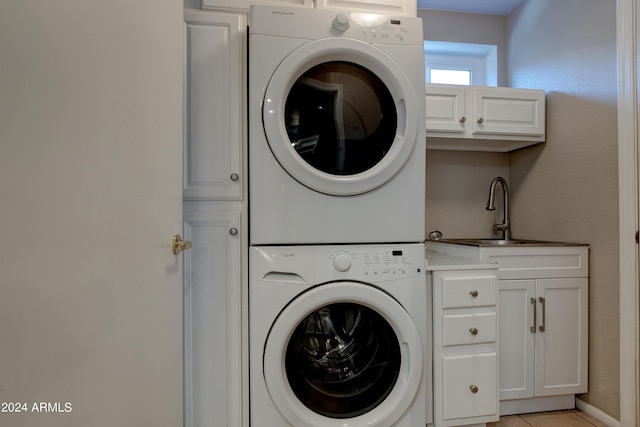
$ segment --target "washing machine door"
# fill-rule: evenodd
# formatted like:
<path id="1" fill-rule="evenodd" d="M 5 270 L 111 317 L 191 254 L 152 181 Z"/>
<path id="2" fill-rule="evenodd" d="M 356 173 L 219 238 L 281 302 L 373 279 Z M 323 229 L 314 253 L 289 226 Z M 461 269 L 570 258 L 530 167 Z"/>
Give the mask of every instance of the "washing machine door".
<path id="1" fill-rule="evenodd" d="M 388 55 L 373 45 L 353 39 L 326 38 L 309 42 L 294 51 L 279 64 L 268 84 L 263 102 L 263 124 L 267 141 L 278 162 L 294 179 L 311 189 L 328 195 L 345 196 L 365 193 L 382 185 L 398 173 L 409 157 L 416 142 L 419 118 L 410 112 L 418 111 L 416 97 L 409 80 L 399 65 Z"/>
<path id="2" fill-rule="evenodd" d="M 376 287 L 354 282 L 334 282 L 312 288 L 295 299 L 282 311 L 272 326 L 266 342 L 263 362 L 264 378 L 270 397 L 281 414 L 294 426 L 338 427 L 379 426 L 388 427 L 398 421 L 409 407 L 418 392 L 423 368 L 423 352 L 418 332 L 409 315 L 397 301 Z"/>

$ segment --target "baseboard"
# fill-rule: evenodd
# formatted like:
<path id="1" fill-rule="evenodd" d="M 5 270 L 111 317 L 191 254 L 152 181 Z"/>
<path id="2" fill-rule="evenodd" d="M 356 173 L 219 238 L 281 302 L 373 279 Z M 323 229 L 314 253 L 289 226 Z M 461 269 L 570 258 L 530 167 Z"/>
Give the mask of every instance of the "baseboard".
<path id="1" fill-rule="evenodd" d="M 576 408 L 608 426 L 609 427 L 621 427 L 620 421 L 617 420 L 608 415 L 597 408 L 577 398 L 576 399 Z"/>

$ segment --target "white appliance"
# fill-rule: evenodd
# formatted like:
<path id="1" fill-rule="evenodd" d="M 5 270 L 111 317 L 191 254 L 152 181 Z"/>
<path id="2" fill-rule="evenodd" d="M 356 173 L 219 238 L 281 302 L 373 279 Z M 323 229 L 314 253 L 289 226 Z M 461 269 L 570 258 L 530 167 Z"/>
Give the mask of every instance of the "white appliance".
<path id="1" fill-rule="evenodd" d="M 251 6 L 249 34 L 249 109 L 250 241 L 252 245 L 283 244 L 422 242 L 425 237 L 425 95 L 423 30 L 420 18 L 362 13 L 343 13 L 325 10 L 268 6 Z"/>
<path id="2" fill-rule="evenodd" d="M 251 425 L 263 427 L 361 427 L 416 427 L 431 422 L 431 392 L 430 293 L 425 275 L 425 253 L 423 244 L 389 244 L 385 245 L 277 246 L 250 247 L 250 266 L 250 409 Z"/>

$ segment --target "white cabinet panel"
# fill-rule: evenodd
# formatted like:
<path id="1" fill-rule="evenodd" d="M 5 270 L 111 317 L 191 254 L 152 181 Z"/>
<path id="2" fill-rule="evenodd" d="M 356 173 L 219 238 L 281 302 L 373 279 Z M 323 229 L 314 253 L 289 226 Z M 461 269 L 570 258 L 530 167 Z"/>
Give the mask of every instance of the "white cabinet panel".
<path id="1" fill-rule="evenodd" d="M 572 279 L 541 279 L 537 281 L 538 310 L 539 324 L 536 339 L 536 396 L 583 393 L 587 391 L 587 373 L 588 336 L 587 332 L 588 294 L 588 280 L 584 278 Z"/>
<path id="2" fill-rule="evenodd" d="M 465 125 L 467 118 L 465 114 L 465 88 L 457 86 L 442 86 L 435 90 L 429 90 L 426 94 L 426 129 L 429 131 L 448 132 L 462 136 L 465 131 Z"/>
<path id="3" fill-rule="evenodd" d="M 491 88 L 479 87 L 472 88 L 473 102 L 473 115 L 472 119 L 473 129 L 473 134 L 487 134 L 519 136 L 543 136 L 545 132 L 545 118 L 544 97 L 540 95 L 540 91 L 522 90 L 507 88 Z"/>
<path id="4" fill-rule="evenodd" d="M 417 0 L 315 0 L 316 8 L 325 8 L 337 10 L 343 10 L 351 12 L 357 12 L 361 11 L 366 12 L 390 14 L 396 15 L 417 16 Z"/>
<path id="5" fill-rule="evenodd" d="M 184 237 L 193 243 L 192 250 L 184 251 L 184 317 L 185 399 L 185 426 L 190 427 L 206 425 L 242 426 L 241 315 L 241 246 L 240 224 L 241 216 L 239 212 L 188 211 L 184 211 Z"/>
<path id="6" fill-rule="evenodd" d="M 443 346 L 448 346 L 463 345 L 495 342 L 497 333 L 496 312 L 491 313 L 467 314 L 444 315 L 442 332 L 443 338 Z"/>
<path id="7" fill-rule="evenodd" d="M 535 280 L 500 280 L 499 285 L 499 302 L 500 324 L 499 328 L 500 340 L 500 400 L 534 397 L 534 353 L 535 335 L 531 328 L 537 328 L 537 321 L 534 323 L 535 294 Z"/>
<path id="8" fill-rule="evenodd" d="M 238 200 L 242 198 L 242 183 L 245 178 L 242 166 L 242 150 L 245 133 L 243 126 L 245 84 L 243 55 L 245 51 L 244 43 L 246 24 L 243 16 L 199 11 L 185 11 L 185 104 L 183 170 L 183 195 L 185 199 L 198 200 L 211 199 Z"/>
<path id="9" fill-rule="evenodd" d="M 496 306 L 497 299 L 494 274 L 480 274 L 474 275 L 443 277 L 441 279 L 442 289 L 442 305 L 443 309 L 487 306 Z"/>
<path id="10" fill-rule="evenodd" d="M 496 372 L 498 368 L 497 353 L 482 353 L 457 356 L 443 357 L 443 373 L 446 380 L 443 385 L 443 418 L 447 420 L 492 415 L 497 413 L 498 400 L 496 396 L 497 378 Z"/>
<path id="11" fill-rule="evenodd" d="M 201 5 L 203 9 L 212 9 L 226 11 L 248 12 L 251 5 L 254 4 L 260 4 L 282 6 L 296 6 L 313 8 L 314 0 L 202 0 Z"/>

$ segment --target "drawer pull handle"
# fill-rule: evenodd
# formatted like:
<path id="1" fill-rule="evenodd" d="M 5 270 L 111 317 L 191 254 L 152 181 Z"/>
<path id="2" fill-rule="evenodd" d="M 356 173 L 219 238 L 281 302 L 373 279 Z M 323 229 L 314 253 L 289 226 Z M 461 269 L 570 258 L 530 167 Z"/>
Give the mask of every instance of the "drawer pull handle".
<path id="1" fill-rule="evenodd" d="M 537 317 L 537 300 L 534 298 L 530 298 L 530 303 L 533 304 L 533 323 L 531 327 L 530 328 L 530 332 L 532 333 L 536 333 Z"/>
<path id="2" fill-rule="evenodd" d="M 468 293 L 474 298 L 476 298 L 478 296 L 478 292 L 477 290 L 473 290 Z"/>
<path id="3" fill-rule="evenodd" d="M 540 326 L 539 327 L 539 331 L 541 332 L 545 332 L 546 328 L 545 327 L 546 310 L 545 309 L 545 298 L 543 297 L 539 297 L 539 302 L 541 303 L 542 309 L 542 321 Z"/>
<path id="4" fill-rule="evenodd" d="M 466 117 L 464 116 L 462 116 L 459 121 L 461 123 L 465 123 L 466 121 Z"/>
<path id="5" fill-rule="evenodd" d="M 478 387 L 475 385 L 470 385 L 470 387 L 469 387 L 471 392 L 475 394 L 479 391 Z"/>
<path id="6" fill-rule="evenodd" d="M 478 329 L 474 327 L 473 327 L 469 329 L 469 332 L 472 334 L 470 335 L 474 335 L 474 336 L 478 334 Z"/>

